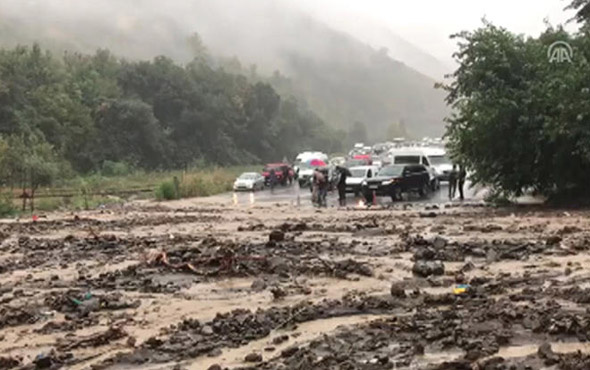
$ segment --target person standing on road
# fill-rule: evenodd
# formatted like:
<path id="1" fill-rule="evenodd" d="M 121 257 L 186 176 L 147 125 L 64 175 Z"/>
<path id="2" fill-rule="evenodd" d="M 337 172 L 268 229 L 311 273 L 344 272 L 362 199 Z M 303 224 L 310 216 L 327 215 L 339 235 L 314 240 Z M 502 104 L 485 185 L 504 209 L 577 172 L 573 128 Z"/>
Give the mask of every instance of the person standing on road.
<path id="1" fill-rule="evenodd" d="M 271 193 L 274 193 L 274 188 L 276 184 L 277 180 L 275 169 L 271 169 L 269 173 L 269 183 L 271 191 Z"/>
<path id="2" fill-rule="evenodd" d="M 457 185 L 458 174 L 457 169 L 457 165 L 453 163 L 453 167 L 449 175 L 449 200 L 453 200 L 455 197 Z"/>
<path id="3" fill-rule="evenodd" d="M 337 186 L 339 198 L 339 205 L 342 207 L 346 206 L 346 181 L 347 177 L 351 176 L 351 175 L 350 171 L 346 168 L 345 167 L 337 166 L 336 168 L 339 173 L 339 180 Z"/>
<path id="4" fill-rule="evenodd" d="M 282 169 L 282 184 L 283 186 L 287 185 L 288 181 L 289 173 L 288 167 L 286 166 L 285 165 Z"/>
<path id="5" fill-rule="evenodd" d="M 320 179 L 319 186 L 319 203 L 320 207 L 327 207 L 327 195 L 329 184 L 330 186 L 329 179 L 329 173 L 327 169 L 323 168 L 318 172 L 322 175 Z"/>
<path id="6" fill-rule="evenodd" d="M 465 167 L 462 163 L 459 168 L 458 177 L 458 187 L 461 201 L 462 200 L 464 200 L 464 185 L 466 178 L 466 172 Z"/>
<path id="7" fill-rule="evenodd" d="M 321 181 L 323 181 L 323 174 L 318 170 L 320 169 L 316 168 L 313 173 L 311 180 L 312 200 L 312 204 L 316 205 L 321 206 L 320 184 Z"/>

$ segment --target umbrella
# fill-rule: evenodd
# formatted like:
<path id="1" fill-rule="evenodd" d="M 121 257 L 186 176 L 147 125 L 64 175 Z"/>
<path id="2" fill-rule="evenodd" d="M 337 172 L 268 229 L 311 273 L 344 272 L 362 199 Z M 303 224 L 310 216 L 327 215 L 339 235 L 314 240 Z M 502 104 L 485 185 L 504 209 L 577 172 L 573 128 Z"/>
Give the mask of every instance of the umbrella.
<path id="1" fill-rule="evenodd" d="M 323 161 L 319 159 L 313 159 L 308 162 L 310 166 L 319 167 L 327 166 L 325 165 L 327 164 Z"/>

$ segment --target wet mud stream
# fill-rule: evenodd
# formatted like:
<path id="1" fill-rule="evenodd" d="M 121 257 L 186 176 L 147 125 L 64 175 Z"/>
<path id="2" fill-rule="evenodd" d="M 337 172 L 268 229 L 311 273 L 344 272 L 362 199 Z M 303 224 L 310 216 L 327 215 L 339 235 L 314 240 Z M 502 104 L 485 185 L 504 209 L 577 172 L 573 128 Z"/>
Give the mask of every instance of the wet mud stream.
<path id="1" fill-rule="evenodd" d="M 140 203 L 108 211 L 72 214 L 53 214 L 37 222 L 8 222 L 0 224 L 0 368 L 145 369 L 502 369 L 590 369 L 590 241 L 590 211 L 519 207 L 498 209 L 476 204 L 413 204 L 373 209 L 297 209 L 284 205 L 230 206 L 196 200 L 166 204 Z"/>

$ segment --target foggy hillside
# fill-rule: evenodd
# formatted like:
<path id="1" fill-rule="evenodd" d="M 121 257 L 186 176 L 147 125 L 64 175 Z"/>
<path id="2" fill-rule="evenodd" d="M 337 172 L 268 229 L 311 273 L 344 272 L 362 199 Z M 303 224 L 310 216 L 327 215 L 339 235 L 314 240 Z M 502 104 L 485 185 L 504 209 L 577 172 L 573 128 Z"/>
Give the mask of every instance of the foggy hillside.
<path id="1" fill-rule="evenodd" d="M 418 136 L 441 134 L 443 130 L 442 120 L 448 110 L 443 102 L 443 93 L 433 89 L 434 80 L 389 57 L 395 50 L 378 50 L 307 15 L 289 2 L 267 0 L 245 1 L 225 0 L 217 1 L 201 0 L 186 2 L 177 0 L 165 2 L 151 0 L 129 1 L 105 0 L 93 3 L 70 0 L 25 1 L 19 0 L 4 0 L 0 5 L 0 43 L 4 46 L 37 41 L 50 48 L 76 50 L 90 52 L 98 48 L 108 48 L 116 54 L 129 58 L 149 58 L 161 54 L 186 62 L 195 54 L 187 41 L 190 35 L 197 32 L 213 55 L 237 56 L 245 67 L 256 63 L 258 74 L 271 76 L 276 69 L 289 79 L 279 78 L 270 79 L 279 91 L 294 95 L 306 101 L 312 109 L 333 126 L 347 129 L 355 121 L 365 122 L 375 136 L 384 132 L 389 124 L 403 121 L 411 134 Z M 387 40 L 394 40 L 395 35 L 389 35 Z"/>

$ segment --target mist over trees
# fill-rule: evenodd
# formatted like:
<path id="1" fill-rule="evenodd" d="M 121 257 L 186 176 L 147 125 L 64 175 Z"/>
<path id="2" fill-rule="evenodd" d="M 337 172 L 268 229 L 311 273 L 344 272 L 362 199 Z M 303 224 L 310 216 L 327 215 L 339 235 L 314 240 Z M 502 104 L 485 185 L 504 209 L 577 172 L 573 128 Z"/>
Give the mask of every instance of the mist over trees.
<path id="1" fill-rule="evenodd" d="M 123 162 L 132 167 L 146 169 L 183 168 L 198 162 L 213 164 L 249 164 L 291 157 L 300 150 L 319 147 L 329 151 L 339 151 L 341 134 L 330 128 L 316 115 L 291 97 L 281 97 L 269 83 L 251 81 L 245 75 L 226 72 L 202 49 L 194 60 L 183 66 L 162 55 L 150 61 L 127 61 L 116 57 L 104 49 L 90 55 L 66 52 L 60 58 L 36 44 L 0 50 L 0 146 L 2 150 L 0 171 L 4 183 L 18 186 L 28 182 L 27 189 L 48 183 L 57 171 L 86 173 L 99 170 L 115 162 Z M 41 158 L 52 165 L 41 168 L 38 163 Z"/>
<path id="2" fill-rule="evenodd" d="M 444 128 L 443 119 L 449 111 L 444 102 L 444 93 L 433 88 L 436 81 L 400 61 L 401 51 L 408 48 L 393 35 L 384 37 L 383 45 L 370 46 L 347 33 L 338 31 L 306 13 L 294 2 L 283 0 L 257 0 L 247 1 L 225 0 L 170 0 L 164 3 L 156 0 L 83 2 L 72 0 L 25 2 L 18 0 L 5 0 L 0 3 L 0 46 L 37 42 L 58 54 L 65 50 L 92 53 L 98 48 L 109 48 L 116 55 L 132 60 L 146 60 L 158 55 L 166 55 L 176 62 L 185 64 L 191 61 L 199 47 L 190 36 L 195 32 L 201 35 L 211 55 L 222 57 L 254 82 L 257 76 L 271 76 L 261 82 L 270 83 L 281 96 L 293 96 L 333 128 L 347 130 L 356 120 L 366 124 L 370 141 L 382 140 L 392 122 L 404 120 L 408 134 L 414 137 L 442 135 Z M 234 69 L 226 68 L 227 72 L 236 73 Z"/>

